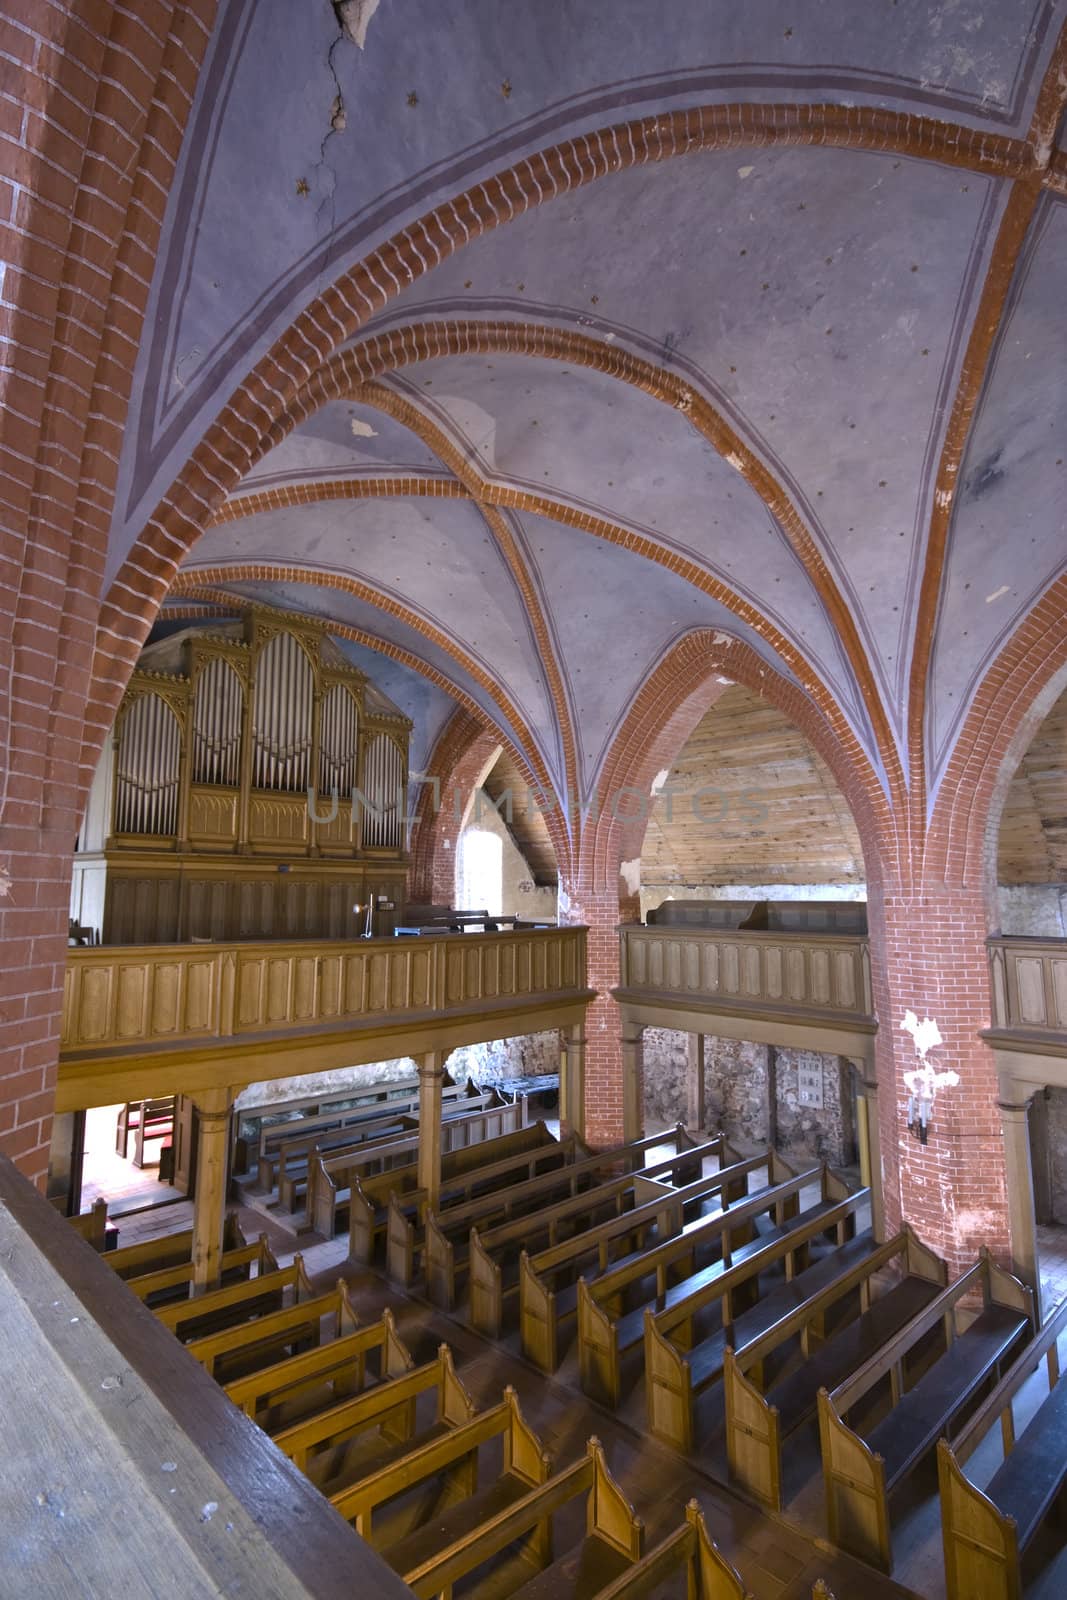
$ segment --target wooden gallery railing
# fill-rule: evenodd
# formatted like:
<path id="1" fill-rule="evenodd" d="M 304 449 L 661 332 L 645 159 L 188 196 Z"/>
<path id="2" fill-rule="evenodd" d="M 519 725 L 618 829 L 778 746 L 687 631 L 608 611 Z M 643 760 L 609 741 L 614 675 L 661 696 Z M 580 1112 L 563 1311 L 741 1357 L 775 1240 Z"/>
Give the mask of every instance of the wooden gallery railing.
<path id="1" fill-rule="evenodd" d="M 620 929 L 621 955 L 620 1001 L 637 1003 L 662 997 L 665 1002 L 794 1015 L 812 1014 L 822 1020 L 837 1018 L 847 1024 L 867 1024 L 873 1014 L 867 937 L 857 935 L 632 926 Z"/>
<path id="2" fill-rule="evenodd" d="M 992 938 L 987 941 L 993 992 L 993 1026 L 996 1031 L 1014 1031 L 1034 1035 L 1059 1036 L 1060 1043 L 1067 1047 L 1067 940 L 1009 936 Z"/>
<path id="3" fill-rule="evenodd" d="M 374 1036 L 389 1029 L 401 1042 L 410 1031 L 429 1025 L 445 1028 L 466 1018 L 505 1019 L 559 1003 L 562 1008 L 586 1003 L 586 929 L 578 926 L 415 939 L 264 941 L 220 945 L 101 946 L 69 949 L 66 969 L 61 1040 L 61 1066 L 105 1056 L 188 1054 L 189 1049 L 263 1044 L 302 1034 L 325 1042 L 333 1034 Z M 346 1060 L 370 1059 L 346 1046 Z M 483 1030 L 469 1040 L 500 1036 Z"/>

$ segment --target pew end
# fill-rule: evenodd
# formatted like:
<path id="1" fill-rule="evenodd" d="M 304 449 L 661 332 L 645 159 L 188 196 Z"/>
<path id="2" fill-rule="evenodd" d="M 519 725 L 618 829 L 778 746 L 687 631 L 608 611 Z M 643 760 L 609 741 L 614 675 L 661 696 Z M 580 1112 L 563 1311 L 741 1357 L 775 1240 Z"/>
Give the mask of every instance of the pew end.
<path id="1" fill-rule="evenodd" d="M 828 1532 L 831 1541 L 886 1573 L 892 1570 L 891 1542 L 884 1463 L 841 1419 L 827 1390 L 821 1388 L 817 1398 Z"/>
<path id="2" fill-rule="evenodd" d="M 949 1443 L 943 1438 L 936 1443 L 946 1588 L 950 1600 L 960 1600 L 969 1595 L 981 1596 L 983 1600 L 1021 1600 L 1023 1592 L 1019 1577 L 1019 1549 L 1015 1519 L 1004 1515 L 988 1497 L 966 1477 Z"/>
<path id="3" fill-rule="evenodd" d="M 723 1358 L 723 1374 L 727 1446 L 731 1475 L 758 1499 L 777 1511 L 781 1511 L 781 1441 L 778 1410 L 744 1374 L 731 1347 L 726 1345 Z"/>

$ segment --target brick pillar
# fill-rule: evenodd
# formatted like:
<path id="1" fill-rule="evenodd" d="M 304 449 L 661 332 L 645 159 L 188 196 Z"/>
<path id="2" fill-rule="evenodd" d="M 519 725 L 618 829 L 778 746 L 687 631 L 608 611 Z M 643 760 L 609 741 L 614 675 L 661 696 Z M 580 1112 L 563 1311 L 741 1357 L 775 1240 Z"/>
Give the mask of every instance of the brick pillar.
<path id="1" fill-rule="evenodd" d="M 977 1035 L 991 1020 L 991 992 L 985 945 L 988 929 L 986 901 L 981 890 L 953 888 L 939 882 L 906 893 L 889 887 L 871 900 L 872 979 L 879 1030 L 877 1038 L 878 1100 L 887 1234 L 907 1220 L 926 1244 L 946 1258 L 953 1276 L 974 1261 L 983 1243 L 1006 1265 L 1012 1261 L 1004 1145 L 998 1109 L 998 1084 L 993 1052 Z M 936 1070 L 959 1072 L 960 1084 L 937 1090 L 925 1147 L 907 1130 L 905 1073 L 919 1064 L 912 1038 L 900 1025 L 908 1010 L 937 1021 L 944 1043 L 929 1053 Z"/>
<path id="2" fill-rule="evenodd" d="M 567 884 L 560 884 L 560 923 L 585 924 L 588 928 L 588 985 L 598 993 L 587 1009 L 585 1029 L 584 1125 L 579 1131 L 589 1144 L 600 1149 L 623 1141 L 625 1137 L 625 1105 L 622 1037 L 623 1019 L 610 991 L 619 985 L 619 923 L 637 916 L 634 908 L 620 905 L 618 894 L 572 892 Z"/>

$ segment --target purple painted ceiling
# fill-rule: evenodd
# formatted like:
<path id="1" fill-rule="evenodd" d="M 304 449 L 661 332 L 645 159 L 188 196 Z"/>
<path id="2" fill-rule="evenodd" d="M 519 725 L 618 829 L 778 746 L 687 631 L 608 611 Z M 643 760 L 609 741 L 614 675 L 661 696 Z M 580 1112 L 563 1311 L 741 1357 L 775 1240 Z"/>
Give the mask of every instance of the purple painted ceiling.
<path id="1" fill-rule="evenodd" d="M 642 682 L 674 639 L 695 626 L 730 631 L 814 693 L 832 696 L 879 776 L 891 752 L 875 731 L 885 722 L 905 773 L 909 678 L 938 468 L 1011 183 L 973 168 L 887 151 L 764 144 L 739 132 L 735 145 L 624 169 L 525 210 L 405 283 L 349 344 L 420 322 L 507 322 L 587 337 L 601 356 L 633 355 L 715 409 L 743 454 L 700 431 L 686 409 L 577 362 L 519 353 L 426 356 L 412 340 L 379 380 L 416 426 L 404 427 L 376 403 L 374 389 L 327 404 L 261 457 L 233 497 L 312 484 L 339 496 L 343 479 L 448 479 L 449 495 L 319 500 L 218 524 L 193 547 L 184 571 L 255 564 L 304 572 L 308 581 L 239 579 L 239 592 L 339 620 L 391 644 L 481 708 L 528 759 L 561 780 L 570 721 L 587 785 Z M 296 24 L 291 0 L 222 0 L 168 210 L 124 442 L 111 575 L 229 398 L 305 306 L 380 244 L 495 173 L 592 130 L 705 105 L 813 105 L 906 113 L 1023 141 L 1067 11 L 1067 0 L 806 0 L 678 0 L 656 12 L 643 0 L 567 0 L 547 7 L 483 0 L 445 9 L 430 0 L 307 1 Z M 1064 564 L 1064 202 L 1046 192 L 1018 265 L 959 478 L 933 648 L 924 728 L 934 782 L 989 660 Z M 461 484 L 431 446 L 441 434 L 462 459 Z M 504 546 L 475 500 L 503 508 Z M 659 561 L 610 541 L 635 535 L 652 543 Z M 765 642 L 773 629 L 787 640 L 788 661 Z M 693 562 L 695 583 L 669 567 Z M 425 729 L 444 712 L 427 702 Z"/>

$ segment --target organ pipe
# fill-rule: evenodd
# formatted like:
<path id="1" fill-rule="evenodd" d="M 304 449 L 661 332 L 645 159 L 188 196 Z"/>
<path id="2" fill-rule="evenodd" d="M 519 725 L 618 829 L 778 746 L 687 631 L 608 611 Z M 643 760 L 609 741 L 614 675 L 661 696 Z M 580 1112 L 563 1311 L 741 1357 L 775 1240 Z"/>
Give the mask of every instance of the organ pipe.
<path id="1" fill-rule="evenodd" d="M 320 733 L 319 794 L 328 795 L 335 789 L 342 798 L 349 797 L 356 784 L 358 752 L 358 713 L 355 699 L 343 685 L 334 685 L 325 695 L 322 706 Z"/>
<path id="2" fill-rule="evenodd" d="M 177 716 L 159 695 L 150 693 L 139 696 L 130 706 L 123 720 L 120 737 L 117 768 L 115 828 L 118 833 L 158 835 L 172 834 L 176 831 L 181 752 L 181 733 Z"/>
<path id="3" fill-rule="evenodd" d="M 235 786 L 240 782 L 240 754 L 243 698 L 240 680 L 230 665 L 219 657 L 206 662 L 198 675 L 193 718 L 193 783 Z"/>
<path id="4" fill-rule="evenodd" d="M 294 635 L 283 633 L 275 636 L 260 653 L 256 667 L 253 717 L 253 787 L 279 792 L 299 792 L 307 787 L 310 757 L 314 677 L 308 657 Z"/>
<path id="5" fill-rule="evenodd" d="M 402 842 L 404 802 L 404 766 L 402 754 L 394 741 L 385 734 L 378 734 L 368 742 L 364 757 L 363 791 L 367 802 L 363 818 L 362 838 L 365 846 L 384 848 L 399 848 Z"/>

